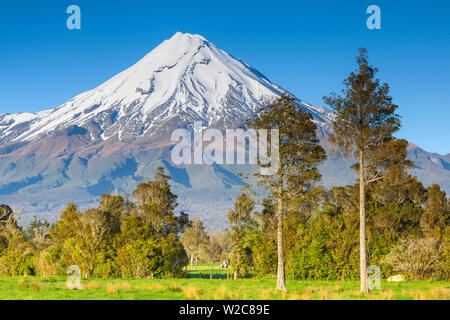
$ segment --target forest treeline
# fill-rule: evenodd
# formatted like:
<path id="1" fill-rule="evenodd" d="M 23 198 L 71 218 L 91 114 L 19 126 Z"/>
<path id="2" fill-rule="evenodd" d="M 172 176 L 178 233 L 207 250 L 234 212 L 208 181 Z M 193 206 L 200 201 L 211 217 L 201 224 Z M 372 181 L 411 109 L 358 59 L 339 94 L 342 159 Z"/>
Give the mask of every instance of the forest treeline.
<path id="1" fill-rule="evenodd" d="M 175 215 L 176 197 L 170 190 L 169 178 L 160 167 L 153 179 L 140 184 L 133 193 L 134 202 L 119 195 L 107 194 L 101 196 L 98 207 L 81 211 L 71 202 L 62 213 L 59 220 L 54 225 L 36 219 L 26 228 L 18 227 L 12 209 L 5 205 L 0 206 L 0 276 L 34 275 L 41 276 L 65 275 L 68 265 L 79 265 L 83 277 L 111 278 L 185 277 L 184 268 L 190 263 L 217 263 L 230 258 L 230 268 L 236 277 L 247 277 L 251 273 L 261 277 L 274 277 L 277 271 L 276 208 L 273 198 L 265 198 L 259 204 L 246 189 L 237 197 L 234 208 L 227 214 L 230 226 L 226 231 L 208 233 L 200 219 L 189 220 L 187 214 Z M 369 264 L 380 266 L 383 278 L 399 272 L 410 279 L 449 280 L 450 260 L 449 239 L 450 200 L 437 184 L 426 189 L 416 178 L 402 172 L 392 172 L 388 178 L 379 181 L 370 188 L 367 199 L 367 248 Z M 309 199 L 290 199 L 283 225 L 287 279 L 334 280 L 358 279 L 359 251 L 359 218 L 358 185 L 321 189 Z"/>
<path id="2" fill-rule="evenodd" d="M 449 241 L 450 237 L 449 219 L 450 215 L 449 200 L 437 184 L 425 189 L 417 179 L 405 174 L 399 175 L 394 173 L 387 179 L 379 182 L 369 190 L 367 200 L 367 248 L 369 265 L 376 265 L 380 267 L 383 278 L 399 273 L 410 279 L 419 280 L 429 279 L 438 280 L 449 279 L 450 261 Z M 310 201 L 300 204 L 298 199 L 294 199 L 288 204 L 284 224 L 284 245 L 287 279 L 329 280 L 359 279 L 359 210 L 358 185 L 324 189 L 319 202 Z M 260 276 L 275 276 L 277 271 L 276 211 L 273 199 L 264 199 L 261 210 L 255 210 L 255 201 L 250 198 L 248 194 L 243 193 L 236 200 L 235 207 L 229 214 L 231 227 L 230 240 L 231 267 L 238 277 L 248 275 L 252 270 Z"/>
<path id="3" fill-rule="evenodd" d="M 177 205 L 176 196 L 171 192 L 169 182 L 170 177 L 165 175 L 161 167 L 155 173 L 154 179 L 140 183 L 133 192 L 134 202 L 119 195 L 105 194 L 101 196 L 99 206 L 81 211 L 73 203 L 69 203 L 56 223 L 52 225 L 45 221 L 35 220 L 25 230 L 17 225 L 16 218 L 10 207 L 3 205 L 0 209 L 0 275 L 5 276 L 31 275 L 46 276 L 65 275 L 69 266 L 76 265 L 80 268 L 82 276 L 103 278 L 116 277 L 130 278 L 159 277 L 185 277 L 183 269 L 188 263 L 186 252 L 179 238 L 189 223 L 187 214 L 174 215 L 174 210 Z"/>

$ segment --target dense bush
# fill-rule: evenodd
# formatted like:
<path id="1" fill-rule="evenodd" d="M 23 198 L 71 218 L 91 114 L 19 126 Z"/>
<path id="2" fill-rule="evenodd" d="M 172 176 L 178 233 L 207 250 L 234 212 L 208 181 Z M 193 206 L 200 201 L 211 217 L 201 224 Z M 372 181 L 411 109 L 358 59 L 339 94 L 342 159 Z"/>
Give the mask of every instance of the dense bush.
<path id="1" fill-rule="evenodd" d="M 449 265 L 450 213 L 448 201 L 444 192 L 435 184 L 426 190 L 414 177 L 396 172 L 388 179 L 376 183 L 368 192 L 366 212 L 367 218 L 367 245 L 369 265 L 377 265 L 381 268 L 382 276 L 387 277 L 394 273 L 401 273 L 412 279 L 449 279 Z M 293 199 L 287 211 L 284 223 L 284 239 L 286 270 L 288 279 L 332 280 L 359 279 L 359 211 L 358 190 L 356 186 L 336 187 L 324 192 L 320 200 L 311 205 L 311 199 Z M 250 259 L 245 260 L 247 264 L 245 268 L 256 271 L 260 276 L 276 275 L 277 261 L 275 209 L 270 199 L 264 199 L 261 210 L 252 212 L 251 221 L 245 222 L 252 227 L 248 229 L 245 243 L 249 244 Z"/>
<path id="2" fill-rule="evenodd" d="M 81 276 L 102 278 L 115 277 L 179 277 L 185 275 L 183 269 L 187 264 L 187 256 L 179 238 L 187 223 L 187 215 L 174 216 L 174 210 L 177 205 L 175 195 L 170 192 L 169 176 L 165 176 L 161 167 L 156 172 L 154 180 L 141 183 L 133 193 L 136 202 L 134 203 L 120 196 L 106 194 L 101 197 L 99 207 L 79 211 L 75 204 L 70 203 L 62 213 L 57 223 L 52 226 L 45 222 L 34 220 L 26 231 L 17 226 L 11 209 L 6 206 L 0 206 L 0 276 L 36 275 L 47 276 L 64 275 L 69 265 L 76 265 L 81 269 Z"/>

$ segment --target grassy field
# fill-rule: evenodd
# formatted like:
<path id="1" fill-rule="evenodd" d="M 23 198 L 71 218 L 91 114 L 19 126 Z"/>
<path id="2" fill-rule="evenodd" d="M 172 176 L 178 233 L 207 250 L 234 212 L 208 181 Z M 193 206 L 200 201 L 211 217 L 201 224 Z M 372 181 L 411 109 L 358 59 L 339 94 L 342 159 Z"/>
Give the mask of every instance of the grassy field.
<path id="1" fill-rule="evenodd" d="M 82 290 L 70 290 L 65 287 L 66 278 L 62 277 L 53 277 L 49 278 L 35 277 L 0 278 L 0 299 L 31 299 L 35 300 L 54 299 L 152 299 L 218 299 L 222 300 L 233 299 L 256 299 L 260 300 L 275 299 L 292 299 L 296 300 L 313 299 L 327 300 L 332 299 L 418 299 L 422 300 L 439 299 L 450 300 L 450 282 L 412 282 L 390 283 L 382 281 L 380 290 L 376 290 L 367 296 L 359 295 L 359 281 L 286 281 L 290 293 L 284 294 L 278 293 L 274 290 L 276 279 L 255 279 L 227 280 L 227 270 L 223 270 L 219 266 L 202 265 L 188 269 L 189 279 L 82 279 Z"/>

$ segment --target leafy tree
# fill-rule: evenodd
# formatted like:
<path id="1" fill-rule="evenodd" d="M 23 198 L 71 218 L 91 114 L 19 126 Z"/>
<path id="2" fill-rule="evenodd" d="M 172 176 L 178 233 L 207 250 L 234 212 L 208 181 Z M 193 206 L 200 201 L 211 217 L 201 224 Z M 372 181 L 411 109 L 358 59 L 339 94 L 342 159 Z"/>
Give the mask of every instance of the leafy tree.
<path id="1" fill-rule="evenodd" d="M 400 127 L 400 118 L 395 112 L 398 106 L 392 103 L 392 98 L 389 94 L 389 87 L 386 83 L 381 85 L 379 80 L 374 78 L 379 69 L 369 65 L 367 50 L 362 48 L 357 58 L 358 70 L 352 72 L 348 78 L 344 80 L 344 88 L 341 96 L 333 93 L 328 97 L 324 97 L 325 102 L 332 108 L 336 115 L 333 125 L 330 141 L 339 147 L 345 156 L 352 156 L 358 159 L 358 163 L 354 168 L 359 171 L 360 247 L 360 270 L 361 292 L 368 293 L 367 276 L 366 229 L 366 214 L 365 210 L 366 184 L 381 179 L 388 168 L 408 165 L 404 158 L 406 142 L 393 139 L 393 135 Z"/>
<path id="2" fill-rule="evenodd" d="M 50 234 L 49 234 L 51 226 L 47 220 L 42 221 L 34 217 L 34 220 L 30 224 L 26 230 L 25 235 L 25 239 L 35 247 L 35 248 L 40 249 L 47 247 L 50 238 Z"/>
<path id="3" fill-rule="evenodd" d="M 99 209 L 104 211 L 111 212 L 112 214 L 120 216 L 121 214 L 129 208 L 130 204 L 126 203 L 130 200 L 128 199 L 124 199 L 122 196 L 113 194 L 104 194 L 100 196 L 100 198 Z"/>
<path id="4" fill-rule="evenodd" d="M 120 268 L 121 277 L 134 277 L 138 278 L 149 277 L 177 277 L 184 276 L 183 268 L 187 263 L 187 256 L 185 251 L 177 236 L 173 234 L 163 237 L 155 233 L 151 226 L 147 224 L 143 218 L 139 216 L 127 216 L 123 219 L 117 254 L 117 263 Z"/>
<path id="5" fill-rule="evenodd" d="M 209 237 L 207 244 L 202 248 L 201 253 L 203 260 L 209 263 L 220 263 L 222 256 L 225 252 L 225 247 L 226 245 L 223 233 L 219 232 L 213 232 Z"/>
<path id="6" fill-rule="evenodd" d="M 26 241 L 23 231 L 17 224 L 13 210 L 8 205 L 0 205 L 0 276 L 10 276 L 35 275 L 34 260 L 35 251 L 32 245 L 27 242 Z"/>
<path id="7" fill-rule="evenodd" d="M 81 229 L 81 222 L 79 218 L 77 206 L 73 203 L 69 203 L 65 209 L 61 212 L 60 218 L 50 231 L 50 235 L 54 244 L 59 247 L 62 247 L 63 242 L 68 238 L 73 237 L 77 234 L 77 230 Z"/>
<path id="8" fill-rule="evenodd" d="M 229 211 L 227 217 L 230 225 L 231 233 L 231 266 L 234 272 L 234 278 L 242 277 L 247 275 L 249 270 L 251 261 L 248 243 L 247 244 L 246 237 L 252 222 L 251 215 L 255 205 L 255 201 L 250 198 L 246 193 L 241 193 L 235 201 L 234 209 Z"/>
<path id="9" fill-rule="evenodd" d="M 118 240 L 117 249 L 117 263 L 120 267 L 120 272 L 122 277 L 134 277 L 139 278 L 151 276 L 155 266 L 151 259 L 156 256 L 155 247 L 158 241 L 152 235 L 152 231 L 150 225 L 146 224 L 142 218 L 137 216 L 124 216 L 122 220 L 121 233 Z"/>
<path id="10" fill-rule="evenodd" d="M 311 217 L 304 221 L 288 213 L 285 226 L 287 270 L 288 275 L 297 279 L 326 279 L 330 280 L 353 279 L 358 277 L 357 267 L 359 263 L 359 223 L 358 184 L 353 186 L 335 187 L 326 192 L 324 202 L 319 206 L 320 210 L 312 213 Z M 416 190 L 415 184 L 408 185 L 394 184 L 390 191 L 395 195 L 403 195 L 399 197 L 393 197 L 391 202 L 384 199 L 382 204 L 376 199 L 377 188 L 369 188 L 367 195 L 367 242 L 369 257 L 373 264 L 381 264 L 385 257 L 400 240 L 407 237 L 412 237 L 416 238 L 421 236 L 419 222 L 423 212 L 421 203 L 415 204 L 411 198 L 413 193 L 409 188 Z M 390 276 L 393 269 L 391 265 L 384 264 L 382 271 L 382 276 Z M 375 184 L 385 184 L 389 180 L 378 180 Z"/>
<path id="11" fill-rule="evenodd" d="M 252 237 L 253 264 L 255 269 L 259 275 L 275 275 L 277 268 L 277 245 L 276 241 L 277 225 L 276 208 L 272 198 L 265 198 L 262 202 L 262 210 L 255 212 L 253 219 L 256 224 Z"/>
<path id="12" fill-rule="evenodd" d="M 120 221 L 121 217 L 125 215 L 129 215 L 133 207 L 133 204 L 128 197 L 125 198 L 119 195 L 113 194 L 104 194 L 100 196 L 100 201 L 98 209 L 104 212 L 107 212 L 112 224 L 114 224 L 114 232 L 118 232 L 120 228 Z"/>
<path id="13" fill-rule="evenodd" d="M 258 225 L 258 230 L 266 237 L 275 241 L 276 229 L 277 228 L 276 209 L 273 199 L 269 198 L 262 199 L 262 210 L 255 212 L 254 219 Z"/>
<path id="14" fill-rule="evenodd" d="M 434 184 L 428 188 L 428 197 L 424 205 L 425 209 L 425 213 L 423 214 L 420 222 L 423 232 L 426 236 L 435 238 L 441 240 L 444 235 L 446 227 L 450 225 L 450 203 L 446 197 L 445 191 L 441 191 L 439 185 Z"/>
<path id="15" fill-rule="evenodd" d="M 209 237 L 201 220 L 197 218 L 196 221 L 191 221 L 189 226 L 184 233 L 181 239 L 181 241 L 190 257 L 190 263 L 192 267 L 194 264 L 194 258 L 195 260 L 195 265 L 197 265 L 199 256 L 202 249 L 208 245 Z"/>
<path id="16" fill-rule="evenodd" d="M 177 278 L 186 277 L 186 275 L 183 269 L 188 263 L 188 258 L 185 250 L 182 244 L 179 240 L 176 234 L 171 234 L 164 238 L 158 243 L 160 252 L 161 263 L 155 273 L 158 277 L 160 275 L 166 277 L 173 277 Z"/>
<path id="17" fill-rule="evenodd" d="M 335 187 L 325 194 L 325 201 L 321 206 L 321 211 L 314 214 L 306 220 L 302 219 L 290 220 L 290 232 L 293 236 L 288 237 L 291 244 L 287 249 L 287 259 L 288 272 L 293 278 L 314 280 L 323 279 L 334 280 L 351 279 L 355 277 L 354 268 L 357 264 L 355 249 L 357 245 L 357 216 L 354 209 L 354 189 L 351 185 L 346 187 Z"/>
<path id="18" fill-rule="evenodd" d="M 13 216 L 13 210 L 7 205 L 3 204 L 1 205 L 0 206 L 0 223 L 4 223 L 9 220 L 9 218 Z"/>
<path id="19" fill-rule="evenodd" d="M 156 233 L 162 236 L 165 236 L 171 233 L 179 234 L 185 227 L 187 220 L 185 215 L 175 216 L 174 211 L 177 205 L 177 196 L 171 192 L 170 182 L 170 176 L 164 175 L 164 167 L 159 167 L 155 173 L 153 181 L 148 180 L 139 184 L 133 192 L 133 196 L 136 201 L 136 213 L 140 216 L 151 226 Z"/>
<path id="20" fill-rule="evenodd" d="M 116 221 L 112 216 L 110 212 L 104 211 L 97 208 L 92 208 L 82 212 L 78 211 L 74 204 L 70 204 L 62 214 L 61 218 L 55 226 L 50 232 L 50 234 L 59 252 L 60 257 L 59 262 L 62 270 L 73 264 L 78 265 L 80 268 L 83 276 L 88 277 L 94 276 L 101 277 L 106 277 L 111 276 L 116 272 L 112 266 L 114 256 L 113 237 L 120 231 Z"/>
<path id="21" fill-rule="evenodd" d="M 397 203 L 401 204 L 408 203 L 412 203 L 416 206 L 420 206 L 425 202 L 427 194 L 426 190 L 423 186 L 417 179 L 417 177 L 413 177 L 408 174 L 403 167 L 395 167 L 390 169 L 384 174 L 384 178 L 379 180 L 368 186 L 368 191 L 370 191 L 376 201 L 383 205 L 390 203 Z"/>
<path id="22" fill-rule="evenodd" d="M 448 280 L 450 279 L 450 227 L 448 224 L 446 228 L 445 227 L 444 235 L 442 243 L 444 248 L 443 253 L 443 268 L 444 272 L 443 273 L 442 278 Z"/>
<path id="23" fill-rule="evenodd" d="M 214 232 L 210 238 L 210 242 L 217 243 L 220 247 L 220 254 L 216 256 L 215 254 L 214 257 L 220 261 L 222 261 L 226 259 L 230 256 L 232 249 L 232 243 L 231 239 L 232 237 L 231 233 L 229 229 L 226 229 L 222 232 Z"/>
<path id="24" fill-rule="evenodd" d="M 180 276 L 184 275 L 183 268 L 187 263 L 187 257 L 178 235 L 185 228 L 187 217 L 186 213 L 176 217 L 173 212 L 176 205 L 175 197 L 170 190 L 169 179 L 159 168 L 154 181 L 148 181 L 139 185 L 133 194 L 138 201 L 137 205 L 118 195 L 106 194 L 101 196 L 99 207 L 81 211 L 72 203 L 62 212 L 60 220 L 50 229 L 51 244 L 49 248 L 42 251 L 37 260 L 38 268 L 42 273 L 49 274 L 54 272 L 63 273 L 68 266 L 74 264 L 79 265 L 83 276 L 91 276 L 104 278 L 117 276 L 128 277 L 161 277 Z"/>
<path id="25" fill-rule="evenodd" d="M 157 253 L 153 259 L 158 259 L 158 263 L 154 265 L 155 269 L 151 271 L 153 276 L 178 276 L 182 274 L 182 267 L 187 264 L 187 258 L 186 253 L 180 241 L 179 236 L 186 228 L 188 224 L 188 217 L 184 212 L 177 216 L 174 213 L 177 204 L 176 200 L 177 196 L 171 192 L 170 182 L 170 176 L 164 175 L 164 167 L 160 167 L 156 170 L 153 181 L 148 180 L 139 184 L 132 194 L 136 202 L 131 213 L 131 217 L 136 217 L 138 221 L 144 225 L 149 227 L 150 238 L 158 240 Z"/>
<path id="26" fill-rule="evenodd" d="M 180 215 L 176 217 L 176 229 L 178 230 L 178 234 L 183 234 L 186 230 L 190 223 L 189 216 L 188 214 L 184 212 L 180 212 Z"/>
<path id="27" fill-rule="evenodd" d="M 279 169 L 277 173 L 271 176 L 257 174 L 258 184 L 266 188 L 276 200 L 277 232 L 277 258 L 278 262 L 277 273 L 277 290 L 286 291 L 283 233 L 283 222 L 288 200 L 294 198 L 303 196 L 311 190 L 320 177 L 317 167 L 326 157 L 326 153 L 319 144 L 316 135 L 316 127 L 312 120 L 312 116 L 304 110 L 295 105 L 293 98 L 286 96 L 282 96 L 266 108 L 254 119 L 248 120 L 248 125 L 261 129 L 277 129 L 279 134 Z M 275 145 L 271 140 L 271 152 L 276 152 Z"/>

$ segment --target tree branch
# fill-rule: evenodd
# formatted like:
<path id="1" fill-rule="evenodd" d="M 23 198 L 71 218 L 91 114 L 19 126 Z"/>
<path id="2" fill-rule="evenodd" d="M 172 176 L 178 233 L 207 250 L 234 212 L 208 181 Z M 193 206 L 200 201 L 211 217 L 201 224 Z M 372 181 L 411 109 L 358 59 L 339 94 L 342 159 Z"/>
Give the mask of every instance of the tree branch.
<path id="1" fill-rule="evenodd" d="M 376 181 L 385 178 L 383 176 L 379 176 L 381 177 L 370 179 L 372 180 L 365 181 L 365 184 L 372 183 L 370 182 L 375 182 Z"/>
<path id="2" fill-rule="evenodd" d="M 383 176 L 379 176 L 381 173 L 381 171 L 379 171 L 369 180 L 365 181 L 365 185 L 366 184 L 373 182 L 374 182 L 383 178 Z"/>

